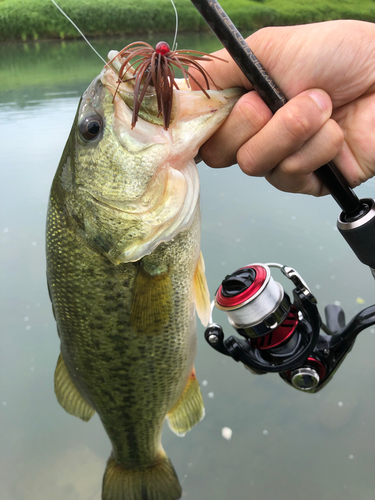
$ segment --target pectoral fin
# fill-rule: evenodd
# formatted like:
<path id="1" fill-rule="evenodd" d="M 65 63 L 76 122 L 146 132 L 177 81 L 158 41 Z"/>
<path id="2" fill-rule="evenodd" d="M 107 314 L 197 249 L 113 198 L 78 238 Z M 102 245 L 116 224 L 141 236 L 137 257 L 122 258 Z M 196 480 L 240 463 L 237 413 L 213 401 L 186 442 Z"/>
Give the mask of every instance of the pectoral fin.
<path id="1" fill-rule="evenodd" d="M 196 424 L 203 419 L 205 413 L 203 400 L 198 381 L 197 381 L 194 368 L 188 382 L 182 395 L 175 406 L 168 414 L 168 422 L 170 429 L 178 435 L 183 436 Z"/>
<path id="2" fill-rule="evenodd" d="M 209 291 L 205 274 L 205 267 L 202 253 L 201 252 L 198 260 L 194 278 L 195 305 L 198 316 L 203 326 L 207 326 L 210 316 L 210 298 Z"/>
<path id="3" fill-rule="evenodd" d="M 142 263 L 135 281 L 131 310 L 131 325 L 134 332 L 140 335 L 156 335 L 160 334 L 168 323 L 172 312 L 172 283 L 167 269 L 154 269 L 149 265 Z"/>
<path id="4" fill-rule="evenodd" d="M 61 353 L 60 352 L 55 372 L 54 384 L 55 392 L 58 402 L 65 410 L 69 414 L 79 417 L 84 421 L 88 421 L 93 416 L 95 412 L 89 404 L 82 397 L 72 381 L 66 367 Z"/>

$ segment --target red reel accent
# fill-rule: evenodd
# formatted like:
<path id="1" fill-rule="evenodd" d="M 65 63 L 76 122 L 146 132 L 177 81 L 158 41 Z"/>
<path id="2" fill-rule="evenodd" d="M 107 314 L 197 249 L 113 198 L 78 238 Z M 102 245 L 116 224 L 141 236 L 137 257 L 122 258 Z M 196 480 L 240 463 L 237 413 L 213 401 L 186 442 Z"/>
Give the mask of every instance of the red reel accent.
<path id="1" fill-rule="evenodd" d="M 318 360 L 314 358 L 310 357 L 307 360 L 306 364 L 311 366 L 316 369 L 319 375 L 319 377 L 321 381 L 323 380 L 326 373 L 326 369 L 322 363 Z"/>
<path id="2" fill-rule="evenodd" d="M 298 313 L 295 307 L 292 306 L 286 318 L 277 328 L 266 335 L 257 338 L 251 339 L 251 347 L 261 350 L 265 350 L 270 349 L 276 347 L 285 342 L 292 336 L 298 324 Z"/>
<path id="3" fill-rule="evenodd" d="M 246 301 L 256 294 L 263 285 L 266 279 L 267 273 L 266 269 L 262 266 L 254 265 L 249 266 L 245 266 L 240 269 L 245 269 L 250 268 L 256 270 L 256 276 L 254 282 L 245 290 L 239 294 L 235 296 L 231 297 L 226 297 L 222 295 L 222 285 L 220 285 L 216 295 L 216 299 L 218 304 L 223 307 L 233 307 L 239 306 Z"/>

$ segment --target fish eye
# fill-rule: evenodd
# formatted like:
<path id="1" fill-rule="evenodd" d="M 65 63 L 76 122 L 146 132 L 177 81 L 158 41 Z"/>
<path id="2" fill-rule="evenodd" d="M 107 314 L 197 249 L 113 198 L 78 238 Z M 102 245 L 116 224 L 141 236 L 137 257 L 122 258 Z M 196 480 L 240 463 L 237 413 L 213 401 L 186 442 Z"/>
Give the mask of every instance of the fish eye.
<path id="1" fill-rule="evenodd" d="M 93 113 L 93 114 L 88 115 L 81 120 L 78 126 L 81 137 L 87 141 L 92 141 L 97 138 L 102 129 L 102 118 L 98 115 Z"/>

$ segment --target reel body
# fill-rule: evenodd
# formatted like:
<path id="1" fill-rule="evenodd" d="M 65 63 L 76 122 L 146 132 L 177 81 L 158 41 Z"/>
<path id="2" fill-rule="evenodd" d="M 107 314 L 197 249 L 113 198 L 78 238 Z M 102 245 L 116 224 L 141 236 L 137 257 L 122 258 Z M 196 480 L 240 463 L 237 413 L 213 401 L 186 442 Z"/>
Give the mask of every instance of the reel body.
<path id="1" fill-rule="evenodd" d="M 327 326 L 323 324 L 317 306 L 317 301 L 302 278 L 293 268 L 274 263 L 268 264 L 252 264 L 241 268 L 225 278 L 217 291 L 212 305 L 226 312 L 229 322 L 242 338 L 231 336 L 225 339 L 222 327 L 211 320 L 205 331 L 205 340 L 217 351 L 243 363 L 252 372 L 258 374 L 270 372 L 278 373 L 283 380 L 296 389 L 309 392 L 316 392 L 325 386 L 352 347 L 358 333 L 375 322 L 375 306 L 371 306 L 360 313 L 346 326 L 344 312 L 339 306 L 331 305 L 326 307 L 325 312 Z M 279 269 L 294 285 L 292 302 L 281 285 L 272 279 L 270 267 Z"/>

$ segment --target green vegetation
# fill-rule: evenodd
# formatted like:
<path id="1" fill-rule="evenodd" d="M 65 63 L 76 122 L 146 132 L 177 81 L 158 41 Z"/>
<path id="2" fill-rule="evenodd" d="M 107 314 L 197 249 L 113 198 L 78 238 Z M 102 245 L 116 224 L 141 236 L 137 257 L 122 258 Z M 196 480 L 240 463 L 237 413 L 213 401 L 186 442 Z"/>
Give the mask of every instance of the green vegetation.
<path id="1" fill-rule="evenodd" d="M 170 0 L 59 0 L 59 4 L 87 36 L 109 36 L 141 33 L 170 32 L 174 30 L 175 18 Z M 281 25 L 314 22 L 326 20 L 348 18 L 375 21 L 375 0 L 369 0 L 274 0 L 221 0 L 221 4 L 236 25 L 241 30 L 254 30 L 267 25 Z M 80 37 L 78 33 L 49 0 L 0 0 L 0 41 L 25 40 L 36 40 L 50 38 L 63 39 Z M 190 0 L 175 0 L 179 15 L 179 32 L 205 31 L 209 30 Z"/>

